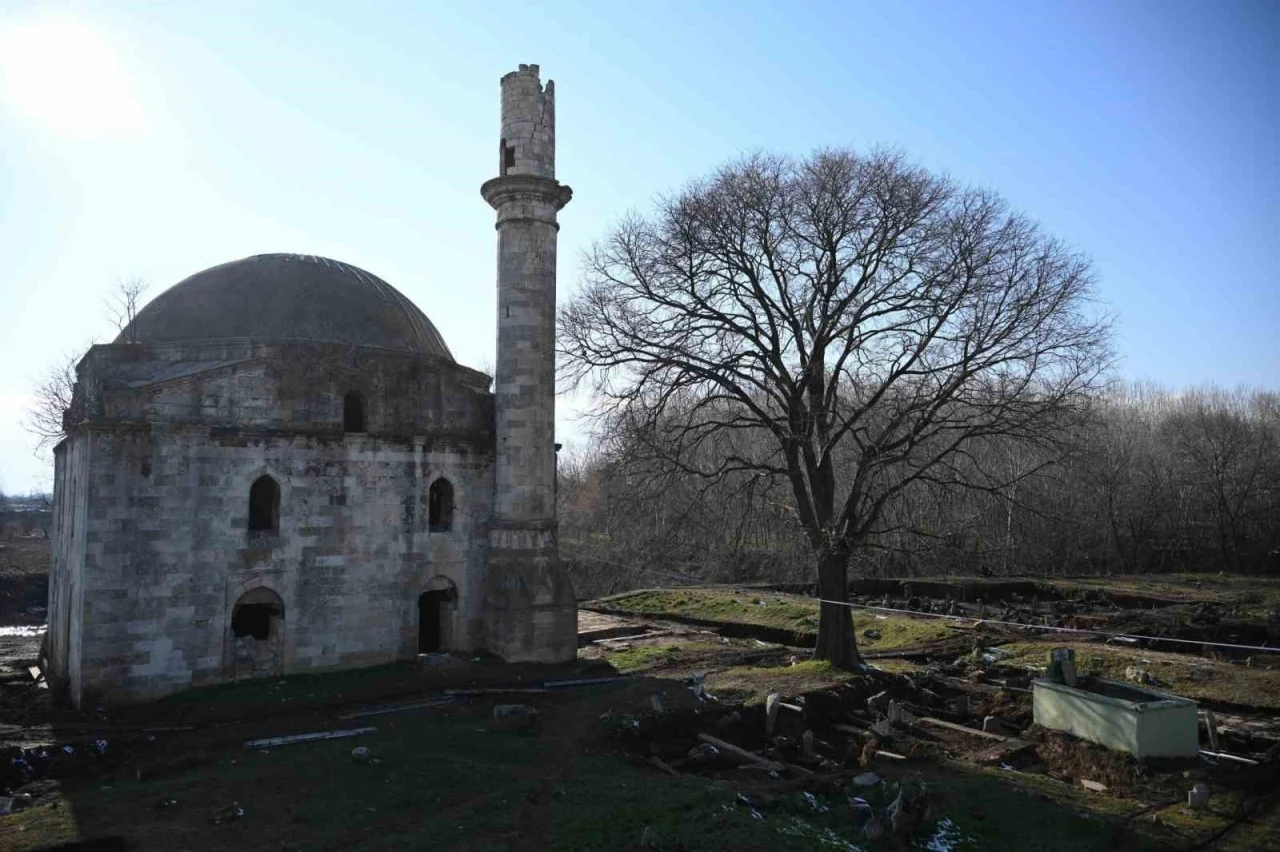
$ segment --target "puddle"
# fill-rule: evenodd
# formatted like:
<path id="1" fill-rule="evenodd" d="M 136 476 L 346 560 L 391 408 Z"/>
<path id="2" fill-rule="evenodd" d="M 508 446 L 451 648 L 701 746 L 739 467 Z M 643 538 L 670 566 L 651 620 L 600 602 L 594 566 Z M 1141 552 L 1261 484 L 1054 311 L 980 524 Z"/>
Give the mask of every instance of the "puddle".
<path id="1" fill-rule="evenodd" d="M 0 638 L 13 637 L 33 638 L 43 635 L 47 630 L 47 624 L 45 625 L 26 625 L 18 626 L 0 627 Z"/>

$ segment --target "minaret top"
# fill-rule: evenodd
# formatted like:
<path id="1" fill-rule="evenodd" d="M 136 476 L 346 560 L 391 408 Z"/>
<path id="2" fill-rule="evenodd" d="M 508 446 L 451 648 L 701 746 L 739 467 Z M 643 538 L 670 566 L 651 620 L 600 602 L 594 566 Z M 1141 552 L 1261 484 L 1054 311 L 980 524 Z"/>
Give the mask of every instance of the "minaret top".
<path id="1" fill-rule="evenodd" d="M 499 176 L 527 175 L 555 179 L 555 167 L 554 82 L 549 80 L 543 88 L 539 75 L 539 66 L 520 64 L 519 69 L 501 77 L 501 138 Z"/>

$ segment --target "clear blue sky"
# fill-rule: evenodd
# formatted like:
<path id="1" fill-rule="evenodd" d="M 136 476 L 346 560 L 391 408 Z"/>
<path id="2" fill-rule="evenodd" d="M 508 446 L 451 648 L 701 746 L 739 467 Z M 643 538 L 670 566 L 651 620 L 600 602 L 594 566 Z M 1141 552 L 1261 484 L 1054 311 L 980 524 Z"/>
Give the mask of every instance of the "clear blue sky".
<path id="1" fill-rule="evenodd" d="M 1119 316 L 1123 375 L 1179 386 L 1202 383 L 1280 387 L 1280 286 L 1274 266 L 1280 238 L 1280 58 L 1280 4 L 1273 2 L 899 2 L 767 3 L 295 2 L 8 2 L 0 12 L 0 398 L 0 488 L 13 493 L 48 484 L 46 466 L 17 425 L 33 379 L 62 353 L 113 336 L 101 303 L 116 278 L 142 276 L 156 293 L 206 266 L 256 253 L 283 251 L 329 255 L 369 269 L 401 289 L 430 315 L 461 362 L 483 368 L 494 360 L 494 215 L 477 193 L 496 165 L 499 76 L 521 63 L 538 63 L 558 84 L 558 176 L 576 191 L 561 220 L 561 298 L 578 285 L 578 254 L 621 214 L 749 149 L 802 153 L 826 145 L 895 145 L 929 168 L 1000 190 L 1054 233 L 1093 255 L 1104 299 Z"/>

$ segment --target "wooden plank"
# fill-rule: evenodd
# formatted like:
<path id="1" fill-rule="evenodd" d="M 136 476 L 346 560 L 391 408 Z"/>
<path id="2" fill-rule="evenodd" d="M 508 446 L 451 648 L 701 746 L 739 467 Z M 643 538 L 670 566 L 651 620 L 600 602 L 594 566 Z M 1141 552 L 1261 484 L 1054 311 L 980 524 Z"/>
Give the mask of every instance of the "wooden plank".
<path id="1" fill-rule="evenodd" d="M 785 767 L 781 764 L 767 759 L 761 756 L 708 734 L 698 734 L 698 739 L 714 746 L 719 749 L 772 771 L 782 771 Z"/>
<path id="2" fill-rule="evenodd" d="M 1222 752 L 1217 752 L 1201 749 L 1199 753 L 1206 756 L 1217 759 L 1224 759 L 1249 765 L 1258 765 L 1259 761 L 1244 757 Z"/>
<path id="3" fill-rule="evenodd" d="M 999 735 L 934 718 L 928 717 L 921 717 L 916 720 L 924 724 L 942 728 L 1001 742 L 1009 740 L 1010 737 Z"/>
<path id="4" fill-rule="evenodd" d="M 370 716 L 387 714 L 411 710 L 422 709 L 437 707 L 453 703 L 452 697 L 428 700 L 414 703 L 374 707 L 339 715 L 337 719 L 346 720 Z"/>
<path id="5" fill-rule="evenodd" d="M 548 693 L 548 689 L 541 687 L 496 687 L 492 688 L 448 689 L 443 691 L 444 696 L 456 697 L 511 694 L 541 694 Z"/>
<path id="6" fill-rule="evenodd" d="M 1217 720 L 1212 710 L 1203 710 L 1202 715 L 1206 724 L 1210 746 L 1213 751 L 1218 751 L 1220 747 L 1218 725 Z"/>
<path id="7" fill-rule="evenodd" d="M 378 729 L 374 727 L 365 727 L 354 729 L 307 733 L 287 736 L 266 738 L 248 741 L 244 744 L 244 748 L 267 748 L 275 746 L 305 742 L 335 739 L 357 736 L 370 733 L 376 733 Z"/>
<path id="8" fill-rule="evenodd" d="M 656 756 L 649 757 L 649 762 L 665 773 L 674 777 L 681 777 L 681 774 L 668 764 Z"/>
<path id="9" fill-rule="evenodd" d="M 981 765 L 988 765 L 1006 762 L 1024 752 L 1034 748 L 1035 743 L 1019 739 L 1010 739 L 1004 742 L 995 744 L 969 756 L 968 760 Z"/>
<path id="10" fill-rule="evenodd" d="M 555 681 L 545 681 L 542 686 L 549 689 L 556 688 L 583 686 L 614 683 L 622 681 L 628 681 L 634 679 L 628 675 L 623 676 L 589 678 Z"/>

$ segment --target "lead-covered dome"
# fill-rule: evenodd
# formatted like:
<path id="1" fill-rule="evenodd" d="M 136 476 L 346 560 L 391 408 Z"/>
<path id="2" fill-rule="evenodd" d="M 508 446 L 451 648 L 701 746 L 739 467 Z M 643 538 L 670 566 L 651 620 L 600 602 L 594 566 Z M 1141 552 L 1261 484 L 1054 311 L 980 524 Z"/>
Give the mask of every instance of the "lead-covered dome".
<path id="1" fill-rule="evenodd" d="M 131 327 L 115 341 L 148 344 L 243 339 L 267 341 L 305 341 L 373 346 L 454 359 L 434 325 L 410 300 L 380 278 L 351 265 L 316 256 L 288 254 L 265 254 L 225 263 L 192 275 L 160 294 L 138 313 Z"/>

